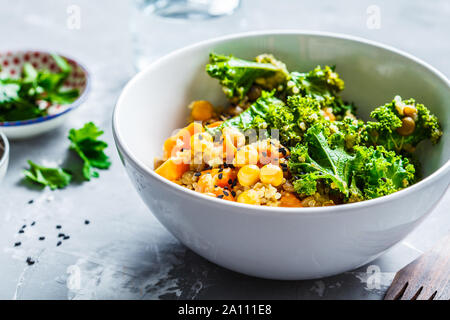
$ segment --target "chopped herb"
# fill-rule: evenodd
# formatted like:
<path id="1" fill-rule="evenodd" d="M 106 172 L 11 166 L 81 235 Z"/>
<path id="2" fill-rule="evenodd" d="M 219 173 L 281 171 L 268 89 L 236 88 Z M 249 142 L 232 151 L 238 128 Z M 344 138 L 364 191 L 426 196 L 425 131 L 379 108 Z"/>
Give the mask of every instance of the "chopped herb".
<path id="1" fill-rule="evenodd" d="M 110 167 L 111 163 L 108 156 L 104 152 L 108 145 L 106 142 L 97 139 L 104 133 L 94 123 L 90 122 L 85 124 L 83 128 L 77 130 L 75 129 L 71 129 L 68 137 L 71 142 L 70 148 L 76 152 L 83 161 L 83 175 L 86 180 L 89 180 L 93 177 L 97 177 L 99 176 L 98 172 L 94 170 L 94 168 L 103 169 L 107 169 Z"/>
<path id="2" fill-rule="evenodd" d="M 63 188 L 67 186 L 70 182 L 72 177 L 71 174 L 60 168 L 49 168 L 38 165 L 31 161 L 27 161 L 31 168 L 23 171 L 26 178 L 31 181 L 39 184 L 43 186 L 49 186 L 53 190 L 57 188 Z"/>

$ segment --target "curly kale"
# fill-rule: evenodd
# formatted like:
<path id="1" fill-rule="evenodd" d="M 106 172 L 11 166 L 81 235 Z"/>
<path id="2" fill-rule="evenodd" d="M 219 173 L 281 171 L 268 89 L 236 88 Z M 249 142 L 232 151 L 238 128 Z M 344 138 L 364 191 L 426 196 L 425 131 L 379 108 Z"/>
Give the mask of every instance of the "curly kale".
<path id="1" fill-rule="evenodd" d="M 299 144 L 291 149 L 291 155 L 289 161 L 289 168 L 294 177 L 294 187 L 297 193 L 304 195 L 313 195 L 317 190 L 317 181 L 321 180 L 332 189 L 339 190 L 343 195 L 348 196 L 350 192 L 350 179 L 352 171 L 352 165 L 355 157 L 346 151 L 344 137 L 338 133 L 331 133 L 328 128 L 317 124 L 309 128 L 305 136 L 305 144 Z"/>
<path id="2" fill-rule="evenodd" d="M 397 154 L 393 151 L 387 151 L 383 146 L 372 147 L 360 146 L 356 146 L 355 149 L 356 154 L 353 166 L 353 174 L 352 172 L 353 185 L 358 187 L 356 194 L 364 199 L 371 199 L 390 194 L 400 190 L 414 183 L 415 181 L 415 169 L 413 164 L 407 158 Z M 353 195 L 355 195 L 355 189 L 353 189 Z"/>
<path id="3" fill-rule="evenodd" d="M 423 104 L 416 103 L 414 99 L 402 100 L 397 96 L 393 101 L 377 108 L 371 113 L 371 117 L 377 120 L 377 122 L 368 121 L 364 131 L 364 136 L 369 145 L 381 145 L 388 150 L 413 152 L 415 148 L 421 141 L 429 139 L 433 143 L 437 143 L 443 133 L 436 116 L 432 114 Z"/>
<path id="4" fill-rule="evenodd" d="M 218 79 L 223 87 L 223 90 L 228 99 L 234 103 L 242 101 L 254 83 L 265 89 L 268 90 L 276 89 L 287 81 L 288 76 L 288 72 L 285 65 L 270 55 L 264 55 L 258 56 L 254 62 L 236 58 L 232 56 L 227 56 L 211 53 L 209 58 L 210 62 L 206 67 L 207 73 L 212 77 Z"/>
<path id="5" fill-rule="evenodd" d="M 320 102 L 322 107 L 329 107 L 333 109 L 333 114 L 339 118 L 343 117 L 349 113 L 355 113 L 356 108 L 353 104 L 345 103 L 338 95 L 345 87 L 344 82 L 334 70 L 334 67 L 325 66 L 324 68 L 318 66 L 310 72 L 303 73 L 295 72 L 290 73 L 290 76 L 285 94 L 288 96 L 295 95 L 299 95 L 312 98 Z"/>
<path id="6" fill-rule="evenodd" d="M 206 130 L 211 134 L 215 136 L 225 127 L 233 127 L 245 131 L 252 129 L 263 129 L 267 130 L 267 134 L 274 133 L 273 129 L 277 130 L 278 137 L 272 137 L 279 139 L 284 146 L 294 146 L 301 141 L 304 134 L 311 125 L 316 123 L 325 122 L 324 116 L 322 115 L 319 102 L 309 97 L 294 96 L 288 97 L 286 104 L 282 101 L 274 96 L 275 91 L 270 92 L 262 91 L 261 97 L 256 100 L 250 107 L 237 116 L 223 122 L 221 126 Z"/>

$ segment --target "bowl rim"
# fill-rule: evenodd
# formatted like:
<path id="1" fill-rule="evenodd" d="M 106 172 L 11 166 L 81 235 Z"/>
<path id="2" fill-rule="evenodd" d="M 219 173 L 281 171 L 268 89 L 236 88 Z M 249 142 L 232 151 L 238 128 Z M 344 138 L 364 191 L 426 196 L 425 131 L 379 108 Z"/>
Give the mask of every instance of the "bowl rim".
<path id="1" fill-rule="evenodd" d="M 424 61 L 408 53 L 390 46 L 374 41 L 351 35 L 336 33 L 319 31 L 299 30 L 291 29 L 283 30 L 271 29 L 273 30 L 254 31 L 241 33 L 237 33 L 205 40 L 176 50 L 156 60 L 131 78 L 122 90 L 114 108 L 112 119 L 112 128 L 114 138 L 119 152 L 123 152 L 129 160 L 142 172 L 148 175 L 155 180 L 165 184 L 182 196 L 192 196 L 200 200 L 212 201 L 218 205 L 227 206 L 230 208 L 243 209 L 247 212 L 251 211 L 259 214 L 264 213 L 269 215 L 274 214 L 310 214 L 314 216 L 339 212 L 347 212 L 375 206 L 384 202 L 397 200 L 404 197 L 433 183 L 442 176 L 446 174 L 450 174 L 450 159 L 429 176 L 406 188 L 388 195 L 373 199 L 352 203 L 340 204 L 335 206 L 317 207 L 302 207 L 298 208 L 280 207 L 258 206 L 229 201 L 223 201 L 183 187 L 158 175 L 148 166 L 136 157 L 130 150 L 118 130 L 118 108 L 122 105 L 125 94 L 131 87 L 159 64 L 186 51 L 209 44 L 214 44 L 236 39 L 249 37 L 287 35 L 311 35 L 352 41 L 379 48 L 389 51 L 413 61 L 422 66 L 435 75 L 450 88 L 450 82 L 445 75 Z"/>
<path id="2" fill-rule="evenodd" d="M 75 59 L 70 55 L 63 54 L 58 51 L 50 51 L 38 49 L 16 49 L 14 50 L 2 50 L 2 52 L 11 52 L 12 54 L 22 52 L 37 52 L 41 53 L 50 54 L 54 53 L 65 58 L 69 60 L 75 61 L 78 66 L 82 69 L 85 75 L 85 80 L 86 82 L 85 89 L 83 92 L 73 103 L 69 104 L 65 110 L 61 112 L 56 114 L 43 116 L 36 118 L 29 119 L 25 120 L 9 121 L 0 122 L 0 128 L 18 127 L 35 124 L 51 120 L 58 117 L 63 115 L 75 109 L 79 106 L 86 101 L 87 97 L 91 90 L 91 78 L 89 70 L 84 63 L 81 62 L 77 59 Z"/>
<path id="3" fill-rule="evenodd" d="M 0 143 L 3 145 L 4 149 L 2 156 L 0 158 L 0 168 L 2 168 L 5 164 L 7 160 L 9 157 L 9 142 L 5 134 L 0 130 L 0 138 L 1 142 Z"/>

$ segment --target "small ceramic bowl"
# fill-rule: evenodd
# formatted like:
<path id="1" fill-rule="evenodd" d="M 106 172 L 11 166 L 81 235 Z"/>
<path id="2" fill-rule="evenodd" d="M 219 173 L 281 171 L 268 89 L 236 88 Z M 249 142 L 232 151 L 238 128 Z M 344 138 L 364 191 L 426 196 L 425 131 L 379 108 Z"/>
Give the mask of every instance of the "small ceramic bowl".
<path id="1" fill-rule="evenodd" d="M 70 113 L 85 101 L 90 88 L 90 79 L 87 69 L 79 63 L 66 56 L 60 55 L 65 58 L 72 67 L 72 71 L 68 78 L 64 84 L 63 89 L 78 89 L 80 93 L 79 97 L 72 104 L 62 105 L 52 105 L 48 107 L 48 115 L 37 118 L 19 121 L 14 121 L 0 122 L 0 128 L 9 139 L 20 139 L 29 138 L 47 132 L 60 126 L 68 117 Z M 16 51 L 0 52 L 0 64 L 1 68 L 0 77 L 18 78 L 22 71 L 23 65 L 27 62 L 31 63 L 36 69 L 47 69 L 53 72 L 58 72 L 58 67 L 49 52 L 25 50 L 23 51 Z"/>
<path id="2" fill-rule="evenodd" d="M 9 144 L 7 139 L 5 135 L 0 131 L 0 182 L 1 182 L 5 175 L 7 170 L 9 159 Z"/>

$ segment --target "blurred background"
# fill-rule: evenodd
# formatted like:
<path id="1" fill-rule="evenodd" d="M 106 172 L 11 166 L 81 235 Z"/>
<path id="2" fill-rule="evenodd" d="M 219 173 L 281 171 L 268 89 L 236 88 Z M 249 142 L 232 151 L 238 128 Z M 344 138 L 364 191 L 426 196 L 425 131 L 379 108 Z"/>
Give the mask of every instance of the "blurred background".
<path id="1" fill-rule="evenodd" d="M 57 130 L 42 137 L 11 144 L 11 164 L 6 178 L 0 188 L 0 298 L 36 299 L 143 298 L 347 298 L 380 299 L 398 269 L 419 255 L 449 230 L 448 209 L 450 205 L 449 193 L 423 225 L 392 251 L 373 263 L 382 271 L 379 279 L 381 286 L 369 287 L 367 267 L 338 276 L 316 281 L 281 282 L 256 279 L 236 274 L 211 264 L 183 247 L 151 215 L 138 197 L 128 180 L 113 147 L 111 131 L 111 116 L 114 105 L 123 86 L 140 68 L 174 49 L 212 37 L 238 32 L 271 29 L 292 29 L 315 30 L 349 34 L 381 42 L 408 52 L 428 62 L 446 75 L 450 76 L 450 0 L 341 0 L 304 1 L 300 0 L 183 0 L 179 1 L 69 0 L 0 0 L 0 51 L 29 48 L 53 51 L 75 57 L 86 65 L 94 79 L 90 97 L 73 118 Z M 113 159 L 113 165 L 101 178 L 85 185 L 54 192 L 29 190 L 18 184 L 27 159 L 39 160 L 45 157 L 61 157 L 61 151 L 67 148 L 66 136 L 70 127 L 81 127 L 86 121 L 93 121 L 105 130 L 105 139 L 110 145 L 109 152 Z M 31 219 L 39 220 L 40 233 L 63 221 L 73 236 L 61 249 L 31 241 L 20 249 L 10 248 L 19 227 Z M 71 286 L 69 281 L 74 269 L 82 273 L 81 284 Z M 39 262 L 29 268 L 24 261 L 30 254 Z M 93 221 L 87 230 L 76 223 L 85 219 Z M 27 204 L 34 199 L 34 205 Z"/>

